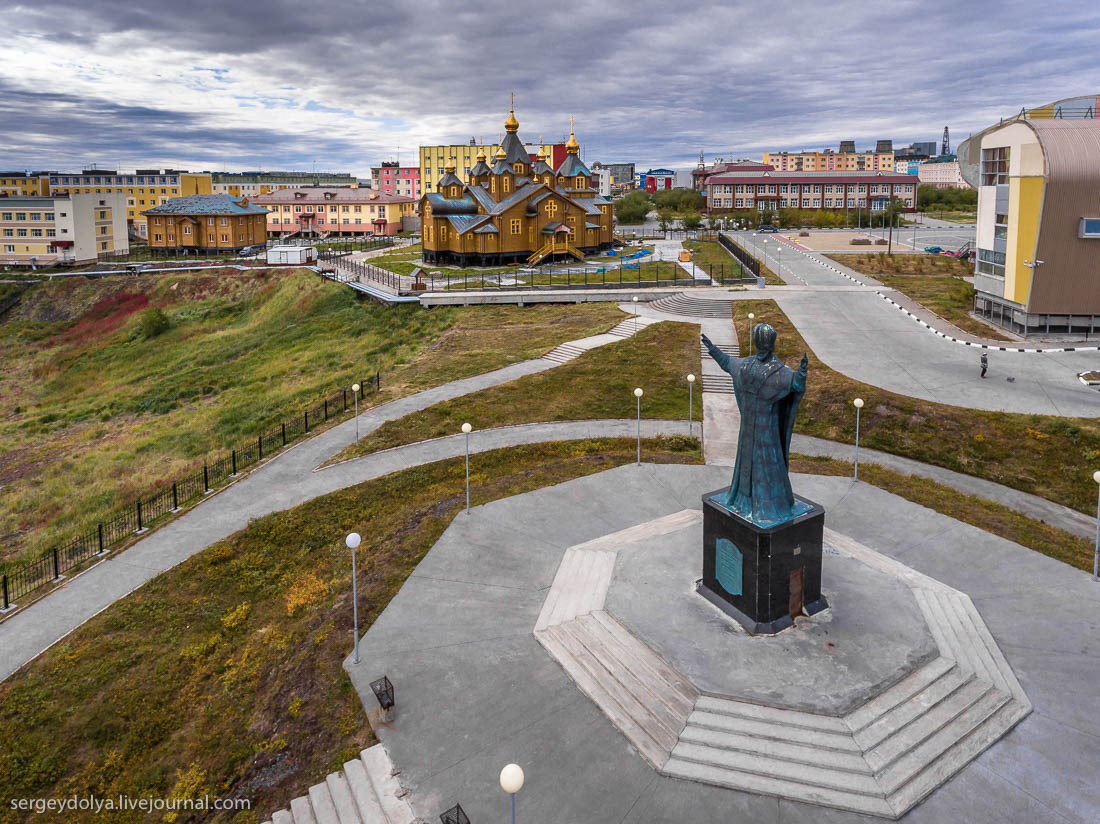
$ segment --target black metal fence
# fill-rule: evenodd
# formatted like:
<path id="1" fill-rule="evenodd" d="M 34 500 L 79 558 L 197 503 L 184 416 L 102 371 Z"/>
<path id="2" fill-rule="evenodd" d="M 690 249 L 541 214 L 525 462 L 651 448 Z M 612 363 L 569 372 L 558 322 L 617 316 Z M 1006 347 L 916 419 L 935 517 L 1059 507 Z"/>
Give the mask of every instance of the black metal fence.
<path id="1" fill-rule="evenodd" d="M 760 270 L 760 261 L 740 245 L 724 234 L 718 234 L 718 242 L 737 259 L 737 261 L 755 277 L 759 276 Z"/>
<path id="2" fill-rule="evenodd" d="M 355 394 L 346 389 L 325 398 L 316 405 L 239 445 L 223 455 L 204 461 L 202 468 L 138 498 L 115 516 L 98 522 L 95 527 L 59 545 L 11 573 L 0 575 L 0 607 L 6 610 L 18 599 L 59 578 L 65 572 L 92 557 L 106 553 L 112 546 L 146 530 L 152 524 L 211 492 L 247 468 L 274 454 L 314 428 L 355 408 Z M 360 396 L 380 390 L 380 372 L 360 382 Z"/>

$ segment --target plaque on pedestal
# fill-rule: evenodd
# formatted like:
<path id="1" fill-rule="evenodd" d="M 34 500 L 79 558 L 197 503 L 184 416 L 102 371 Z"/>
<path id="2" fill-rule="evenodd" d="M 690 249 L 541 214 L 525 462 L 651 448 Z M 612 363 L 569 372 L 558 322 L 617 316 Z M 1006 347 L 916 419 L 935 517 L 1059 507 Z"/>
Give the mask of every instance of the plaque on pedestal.
<path id="1" fill-rule="evenodd" d="M 701 594 L 737 621 L 751 634 L 774 634 L 792 625 L 794 617 L 814 614 L 829 606 L 821 592 L 824 509 L 818 504 L 796 496 L 795 516 L 774 526 L 761 526 L 739 515 L 724 505 L 728 488 L 703 495 L 704 526 L 703 533 L 703 576 L 697 588 Z"/>

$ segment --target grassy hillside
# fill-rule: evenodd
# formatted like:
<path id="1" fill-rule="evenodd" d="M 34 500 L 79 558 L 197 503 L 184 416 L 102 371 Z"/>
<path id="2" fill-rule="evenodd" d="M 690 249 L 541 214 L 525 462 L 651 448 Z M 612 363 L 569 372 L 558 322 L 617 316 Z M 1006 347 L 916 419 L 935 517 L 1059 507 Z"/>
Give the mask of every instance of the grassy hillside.
<path id="1" fill-rule="evenodd" d="M 157 483 L 198 465 L 206 454 L 235 444 L 337 389 L 382 371 L 383 391 L 370 403 L 541 354 L 559 342 L 606 330 L 623 315 L 611 305 L 526 308 L 500 307 L 385 308 L 363 300 L 351 290 L 325 282 L 306 270 L 226 270 L 197 273 L 96 279 L 68 278 L 32 287 L 0 325 L 0 564 L 37 553 Z M 167 316 L 168 329 L 152 337 L 142 330 L 142 317 L 153 307 Z"/>
<path id="2" fill-rule="evenodd" d="M 0 785 L 8 798 L 140 797 L 249 799 L 253 809 L 240 813 L 180 813 L 175 824 L 233 821 L 237 824 L 258 824 L 374 740 L 360 701 L 340 665 L 352 646 L 350 559 L 341 539 L 353 529 L 368 537 L 357 553 L 361 632 L 371 625 L 465 502 L 463 460 L 453 459 L 395 473 L 257 520 L 242 531 L 196 555 L 108 608 L 0 685 Z M 634 440 L 626 438 L 531 445 L 478 454 L 472 466 L 474 506 L 634 461 Z M 699 450 L 682 438 L 645 441 L 647 462 L 699 463 Z M 115 812 L 93 818 L 97 824 L 166 822 L 165 813 Z M 5 823 L 59 820 L 8 809 L 6 798 L 0 816 Z"/>

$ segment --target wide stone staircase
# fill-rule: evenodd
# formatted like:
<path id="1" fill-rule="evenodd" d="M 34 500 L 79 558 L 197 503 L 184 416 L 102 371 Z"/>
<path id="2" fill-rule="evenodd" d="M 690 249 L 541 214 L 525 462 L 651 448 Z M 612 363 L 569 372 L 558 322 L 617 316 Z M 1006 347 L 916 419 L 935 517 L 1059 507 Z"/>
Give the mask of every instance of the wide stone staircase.
<path id="1" fill-rule="evenodd" d="M 324 782 L 310 787 L 307 795 L 292 800 L 288 809 L 278 810 L 265 824 L 414 824 L 415 817 L 405 797 L 408 793 L 400 787 L 396 772 L 383 746 L 378 744 L 361 752 L 359 759 L 346 762 L 342 772 L 328 774 Z"/>
<path id="2" fill-rule="evenodd" d="M 705 318 L 732 318 L 732 302 L 727 300 L 710 300 L 702 298 L 692 297 L 684 293 L 678 293 L 657 299 L 649 304 L 653 308 L 668 314 Z"/>
<path id="3" fill-rule="evenodd" d="M 911 673 L 863 705 L 842 717 L 812 714 L 725 698 L 703 696 L 697 701 L 678 742 L 660 772 L 670 776 L 896 819 L 990 746 L 1030 712 L 1031 705 L 989 631 L 967 595 L 909 569 L 829 529 L 825 539 L 839 550 L 907 579 L 942 655 Z"/>

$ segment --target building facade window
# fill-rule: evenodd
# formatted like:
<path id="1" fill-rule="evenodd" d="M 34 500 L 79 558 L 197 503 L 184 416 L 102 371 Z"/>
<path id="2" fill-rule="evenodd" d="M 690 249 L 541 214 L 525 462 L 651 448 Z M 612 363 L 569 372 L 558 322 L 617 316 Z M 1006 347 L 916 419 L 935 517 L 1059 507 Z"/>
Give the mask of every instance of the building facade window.
<path id="1" fill-rule="evenodd" d="M 1005 253 L 993 251 L 995 250 L 978 249 L 976 269 L 979 273 L 993 276 L 1003 278 L 1005 273 Z"/>
<path id="2" fill-rule="evenodd" d="M 1010 147 L 998 147 L 989 149 L 982 149 L 981 156 L 981 169 L 982 185 L 996 185 L 1008 183 L 1008 174 L 1010 155 Z"/>

